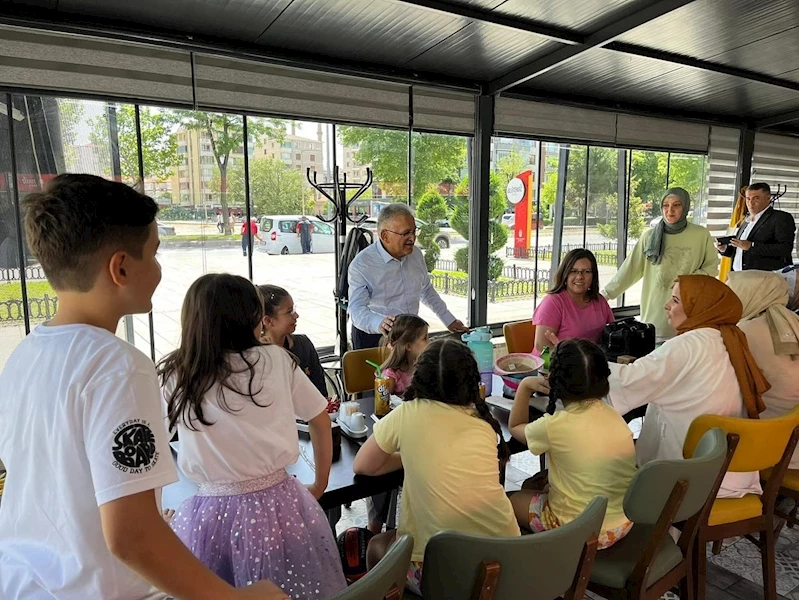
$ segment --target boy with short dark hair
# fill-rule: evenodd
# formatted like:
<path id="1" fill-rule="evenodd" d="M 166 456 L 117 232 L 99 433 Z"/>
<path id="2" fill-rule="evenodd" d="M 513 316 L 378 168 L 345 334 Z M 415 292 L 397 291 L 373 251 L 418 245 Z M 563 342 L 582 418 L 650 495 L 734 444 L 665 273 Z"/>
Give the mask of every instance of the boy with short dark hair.
<path id="1" fill-rule="evenodd" d="M 153 600 L 174 596 L 183 599 L 287 598 L 275 585 L 265 581 L 237 591 L 207 570 L 174 535 L 160 514 L 160 488 L 177 480 L 162 418 L 158 383 L 151 359 L 113 334 L 122 315 L 151 311 L 151 298 L 162 276 L 156 253 L 159 245 L 155 202 L 125 185 L 89 175 L 59 175 L 43 193 L 29 194 L 24 203 L 27 240 L 59 298 L 58 312 L 52 320 L 35 328 L 14 350 L 0 378 L 0 453 L 8 471 L 0 519 L 0 598 Z"/>

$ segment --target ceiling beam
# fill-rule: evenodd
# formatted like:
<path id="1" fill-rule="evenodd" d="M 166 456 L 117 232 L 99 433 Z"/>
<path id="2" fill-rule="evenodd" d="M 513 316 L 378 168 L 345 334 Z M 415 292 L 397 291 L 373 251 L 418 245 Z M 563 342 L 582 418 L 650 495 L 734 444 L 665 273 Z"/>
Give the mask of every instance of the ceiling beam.
<path id="1" fill-rule="evenodd" d="M 760 129 L 799 121 L 799 109 L 791 111 L 773 115 L 762 119 L 755 122 L 755 128 Z"/>
<path id="2" fill-rule="evenodd" d="M 497 94 L 527 81 L 573 59 L 583 53 L 594 48 L 602 47 L 612 42 L 618 37 L 642 25 L 692 2 L 694 0 L 658 0 L 649 3 L 644 9 L 628 11 L 624 15 L 620 15 L 610 24 L 587 36 L 584 42 L 580 44 L 562 47 L 506 74 L 490 82 L 486 87 L 486 92 L 490 94 Z"/>
<path id="3" fill-rule="evenodd" d="M 572 45 L 578 45 L 584 43 L 586 36 L 572 30 L 518 16 L 509 16 L 489 10 L 475 8 L 471 6 L 450 4 L 439 0 L 394 0 L 394 1 L 430 10 L 442 14 L 466 18 L 479 22 L 494 24 L 520 31 L 536 34 L 561 43 Z"/>
<path id="4" fill-rule="evenodd" d="M 756 72 L 698 59 L 660 50 L 652 49 L 625 43 L 614 42 L 604 46 L 605 49 L 627 54 L 654 59 L 716 73 L 733 76 L 739 78 L 799 92 L 799 82 L 784 79 Z"/>

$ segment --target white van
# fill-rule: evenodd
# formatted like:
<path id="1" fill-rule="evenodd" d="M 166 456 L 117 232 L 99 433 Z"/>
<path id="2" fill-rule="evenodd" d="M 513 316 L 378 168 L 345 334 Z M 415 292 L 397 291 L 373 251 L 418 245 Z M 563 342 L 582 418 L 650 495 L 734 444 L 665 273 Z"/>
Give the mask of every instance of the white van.
<path id="1" fill-rule="evenodd" d="M 299 236 L 297 234 L 297 225 L 302 217 L 295 215 L 275 215 L 261 217 L 259 223 L 259 232 L 264 242 L 257 245 L 258 250 L 274 255 L 301 254 L 302 250 Z M 325 223 L 313 216 L 307 217 L 313 226 L 311 249 L 312 253 L 333 253 L 335 239 L 333 225 Z"/>

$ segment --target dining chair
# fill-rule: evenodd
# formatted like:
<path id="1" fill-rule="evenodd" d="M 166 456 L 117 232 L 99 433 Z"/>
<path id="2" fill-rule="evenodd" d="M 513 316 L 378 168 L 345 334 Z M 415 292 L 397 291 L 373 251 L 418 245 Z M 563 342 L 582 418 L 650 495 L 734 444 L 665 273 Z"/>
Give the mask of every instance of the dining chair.
<path id="1" fill-rule="evenodd" d="M 374 390 L 375 369 L 365 362 L 369 360 L 379 365 L 383 363 L 387 355 L 387 350 L 383 348 L 369 348 L 365 349 L 352 350 L 345 353 L 342 359 L 342 376 L 345 394 L 351 396 L 358 393 L 368 392 Z"/>
<path id="2" fill-rule="evenodd" d="M 402 598 L 413 550 L 414 540 L 410 535 L 403 535 L 397 539 L 377 565 L 373 568 L 363 577 L 331 598 L 331 600 L 398 600 Z"/>
<path id="3" fill-rule="evenodd" d="M 691 561 L 696 533 L 704 508 L 712 502 L 713 485 L 732 455 L 727 438 L 721 429 L 716 428 L 707 432 L 698 443 L 691 458 L 682 460 L 657 460 L 646 464 L 637 471 L 624 498 L 624 513 L 634 524 L 627 535 L 610 547 L 598 552 L 588 586 L 590 591 L 605 598 L 631 600 L 656 600 L 679 584 L 681 600 L 691 600 L 693 592 Z M 677 541 L 670 536 L 672 524 L 682 521 L 686 522 Z"/>
<path id="4" fill-rule="evenodd" d="M 758 547 L 761 553 L 765 600 L 777 600 L 775 554 L 776 535 L 774 514 L 776 497 L 799 437 L 799 406 L 786 415 L 772 419 L 755 419 L 708 415 L 697 417 L 690 425 L 683 450 L 688 453 L 708 429 L 717 428 L 739 436 L 738 445 L 726 470 L 731 473 L 768 472 L 762 495 L 748 494 L 740 498 L 716 498 L 706 517 L 699 525 L 693 554 L 696 592 L 696 600 L 704 600 L 706 592 L 706 543 L 714 542 L 713 553 L 721 552 L 721 542 L 725 539 L 743 535 Z M 719 479 L 716 486 L 716 494 L 721 484 Z M 752 537 L 757 532 L 758 538 Z"/>
<path id="5" fill-rule="evenodd" d="M 551 600 L 562 597 L 566 600 L 583 600 L 587 580 L 596 551 L 598 534 L 606 511 L 607 501 L 606 497 L 595 497 L 578 518 L 556 529 L 536 534 L 509 538 L 483 537 L 454 532 L 441 532 L 430 538 L 425 551 L 421 589 L 424 600 L 466 600 L 478 598 L 482 600 Z"/>
<path id="6" fill-rule="evenodd" d="M 503 334 L 505 338 L 507 350 L 508 354 L 515 353 L 532 353 L 534 348 L 535 334 L 536 326 L 529 320 L 505 323 L 503 326 Z"/>

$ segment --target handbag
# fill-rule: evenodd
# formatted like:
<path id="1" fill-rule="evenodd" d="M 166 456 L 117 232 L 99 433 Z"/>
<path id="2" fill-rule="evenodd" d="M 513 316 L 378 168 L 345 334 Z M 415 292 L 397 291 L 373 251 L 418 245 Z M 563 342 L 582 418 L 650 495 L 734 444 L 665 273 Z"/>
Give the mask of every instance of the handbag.
<path id="1" fill-rule="evenodd" d="M 621 355 L 628 355 L 638 358 L 642 357 L 655 350 L 656 340 L 656 334 L 654 325 L 637 321 L 633 318 L 629 318 L 607 324 L 603 330 L 601 338 L 601 346 L 609 360 L 614 360 Z"/>

